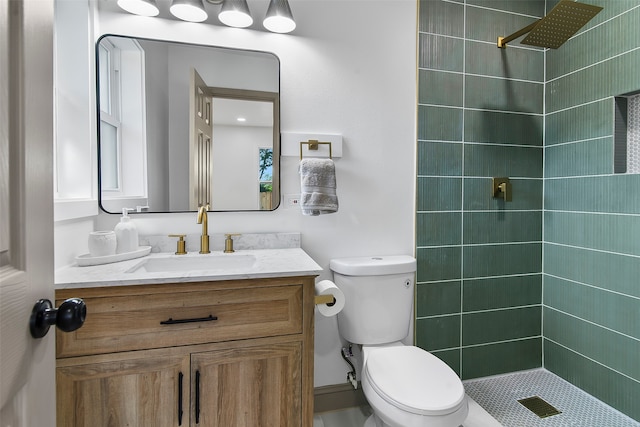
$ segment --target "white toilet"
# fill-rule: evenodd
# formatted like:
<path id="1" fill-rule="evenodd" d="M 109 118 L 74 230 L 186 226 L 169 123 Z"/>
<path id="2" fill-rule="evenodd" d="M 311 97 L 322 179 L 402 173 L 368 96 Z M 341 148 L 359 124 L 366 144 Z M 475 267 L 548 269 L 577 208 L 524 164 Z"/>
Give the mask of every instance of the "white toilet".
<path id="1" fill-rule="evenodd" d="M 414 346 L 406 346 L 400 341 L 408 335 L 412 314 L 416 260 L 409 256 L 381 256 L 335 259 L 330 261 L 330 267 L 334 274 L 334 281 L 345 295 L 345 306 L 338 316 L 338 325 L 341 336 L 350 342 L 362 345 L 363 359 L 361 382 L 364 393 L 374 413 L 365 423 L 365 427 L 457 427 L 462 425 L 468 414 L 468 403 L 462 382 L 453 370 L 438 358 L 426 351 Z"/>

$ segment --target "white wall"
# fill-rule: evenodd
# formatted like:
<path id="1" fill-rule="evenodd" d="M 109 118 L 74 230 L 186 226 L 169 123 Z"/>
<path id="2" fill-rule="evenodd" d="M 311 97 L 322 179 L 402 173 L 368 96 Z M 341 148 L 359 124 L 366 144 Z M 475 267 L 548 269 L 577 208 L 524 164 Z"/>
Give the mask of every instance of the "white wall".
<path id="1" fill-rule="evenodd" d="M 54 221 L 65 221 L 75 218 L 82 223 L 85 217 L 97 215 L 96 176 L 93 172 L 97 164 L 97 150 L 95 126 L 95 103 L 92 54 L 93 48 L 89 35 L 93 28 L 90 17 L 88 1 L 66 0 L 56 0 L 54 14 L 54 116 L 54 167 Z M 82 241 L 74 238 L 72 246 L 82 246 Z M 68 263 L 69 256 L 62 256 L 63 264 L 56 264 L 56 267 Z"/>
<path id="2" fill-rule="evenodd" d="M 169 108 L 166 101 L 168 88 L 168 71 L 165 59 L 167 55 L 167 47 L 159 44 L 142 44 L 145 51 L 146 71 L 145 79 L 147 104 L 146 108 L 147 124 L 153 123 L 153 126 L 147 126 L 146 132 L 147 138 L 148 205 L 162 211 L 169 211 L 169 197 L 168 190 L 169 182 L 169 177 L 166 171 L 169 164 L 168 152 L 169 140 L 168 124 Z"/>
<path id="3" fill-rule="evenodd" d="M 330 258 L 382 254 L 414 254 L 416 118 L 416 2 L 412 0 L 289 0 L 299 28 L 293 34 L 287 35 L 138 17 L 130 15 L 101 13 L 96 35 L 111 33 L 198 43 L 274 52 L 281 60 L 281 132 L 342 134 L 344 142 L 343 158 L 335 159 L 340 207 L 339 213 L 317 217 L 305 217 L 297 210 L 283 206 L 272 212 L 211 213 L 209 219 L 210 232 L 301 232 L 303 249 L 325 269 L 319 279 L 332 278 L 328 266 Z M 339 353 L 342 344 L 338 335 L 336 318 L 316 317 L 315 386 L 344 383 L 348 369 Z M 133 219 L 141 234 L 198 233 L 200 229 L 194 213 L 182 214 L 151 214 Z M 281 164 L 282 194 L 299 194 L 298 157 L 284 157 Z M 99 214 L 95 228 L 112 229 L 119 219 L 117 215 Z M 87 248 L 78 247 L 78 254 Z"/>
<path id="4" fill-rule="evenodd" d="M 273 129 L 265 127 L 250 127 L 219 125 L 214 125 L 213 138 L 212 183 L 219 183 L 213 186 L 213 192 L 211 205 L 213 210 L 221 206 L 233 206 L 240 210 L 254 210 L 259 209 L 259 188 L 259 148 L 264 147 L 271 147 L 273 139 Z"/>
<path id="5" fill-rule="evenodd" d="M 55 145 L 57 166 L 55 175 L 54 192 L 56 198 L 63 198 L 67 200 L 89 199 L 93 196 L 91 174 L 96 150 L 87 140 L 91 132 L 91 117 L 95 112 L 88 108 L 91 101 L 92 78 L 87 68 L 91 60 L 91 41 L 86 39 L 91 30 L 87 15 L 88 7 L 86 3 L 80 8 L 70 0 L 56 2 L 55 8 L 55 22 L 75 22 L 74 26 L 64 25 L 56 25 L 55 36 L 55 63 L 54 76 L 56 80 L 54 99 L 56 116 L 55 131 L 56 144 Z M 78 180 L 78 174 L 90 178 Z"/>

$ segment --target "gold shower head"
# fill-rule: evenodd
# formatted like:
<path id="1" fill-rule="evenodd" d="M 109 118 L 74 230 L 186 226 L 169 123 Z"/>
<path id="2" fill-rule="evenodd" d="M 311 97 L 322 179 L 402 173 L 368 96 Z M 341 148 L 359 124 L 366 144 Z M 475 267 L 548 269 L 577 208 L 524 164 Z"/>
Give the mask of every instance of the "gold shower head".
<path id="1" fill-rule="evenodd" d="M 529 33 L 520 43 L 536 46 L 557 49 L 604 8 L 569 0 L 561 0 L 546 16 L 526 27 L 507 37 L 498 37 L 498 47 L 505 48 L 507 43 L 527 33 Z"/>

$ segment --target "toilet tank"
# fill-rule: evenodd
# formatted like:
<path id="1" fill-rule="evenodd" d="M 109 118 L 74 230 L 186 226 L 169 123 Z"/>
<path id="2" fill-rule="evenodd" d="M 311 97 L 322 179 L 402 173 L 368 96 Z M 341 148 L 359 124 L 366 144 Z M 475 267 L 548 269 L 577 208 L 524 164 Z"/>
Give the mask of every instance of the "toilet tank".
<path id="1" fill-rule="evenodd" d="M 350 342 L 359 344 L 370 345 L 390 343 L 401 340 L 408 335 L 412 314 L 416 265 L 416 259 L 410 256 L 374 256 L 336 259 L 330 260 L 330 267 L 334 274 L 334 282 L 345 295 L 345 306 L 338 316 L 338 325 L 341 336 Z"/>

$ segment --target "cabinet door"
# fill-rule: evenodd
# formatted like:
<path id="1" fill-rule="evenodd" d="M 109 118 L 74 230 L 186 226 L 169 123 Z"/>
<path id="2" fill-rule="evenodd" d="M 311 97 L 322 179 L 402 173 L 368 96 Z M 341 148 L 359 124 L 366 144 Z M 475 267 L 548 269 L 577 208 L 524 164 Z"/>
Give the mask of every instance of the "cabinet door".
<path id="1" fill-rule="evenodd" d="M 97 358 L 83 358 L 84 362 L 77 363 L 60 361 L 57 370 L 57 427 L 84 427 L 89 426 L 112 427 L 142 427 L 189 426 L 188 406 L 189 390 L 189 355 L 168 356 L 158 357 L 147 352 L 137 352 L 103 356 L 100 361 L 91 362 Z"/>
<path id="2" fill-rule="evenodd" d="M 298 427 L 302 426 L 301 381 L 301 342 L 290 342 L 253 347 L 232 349 L 192 354 L 192 400 L 191 425 L 205 427 Z"/>

